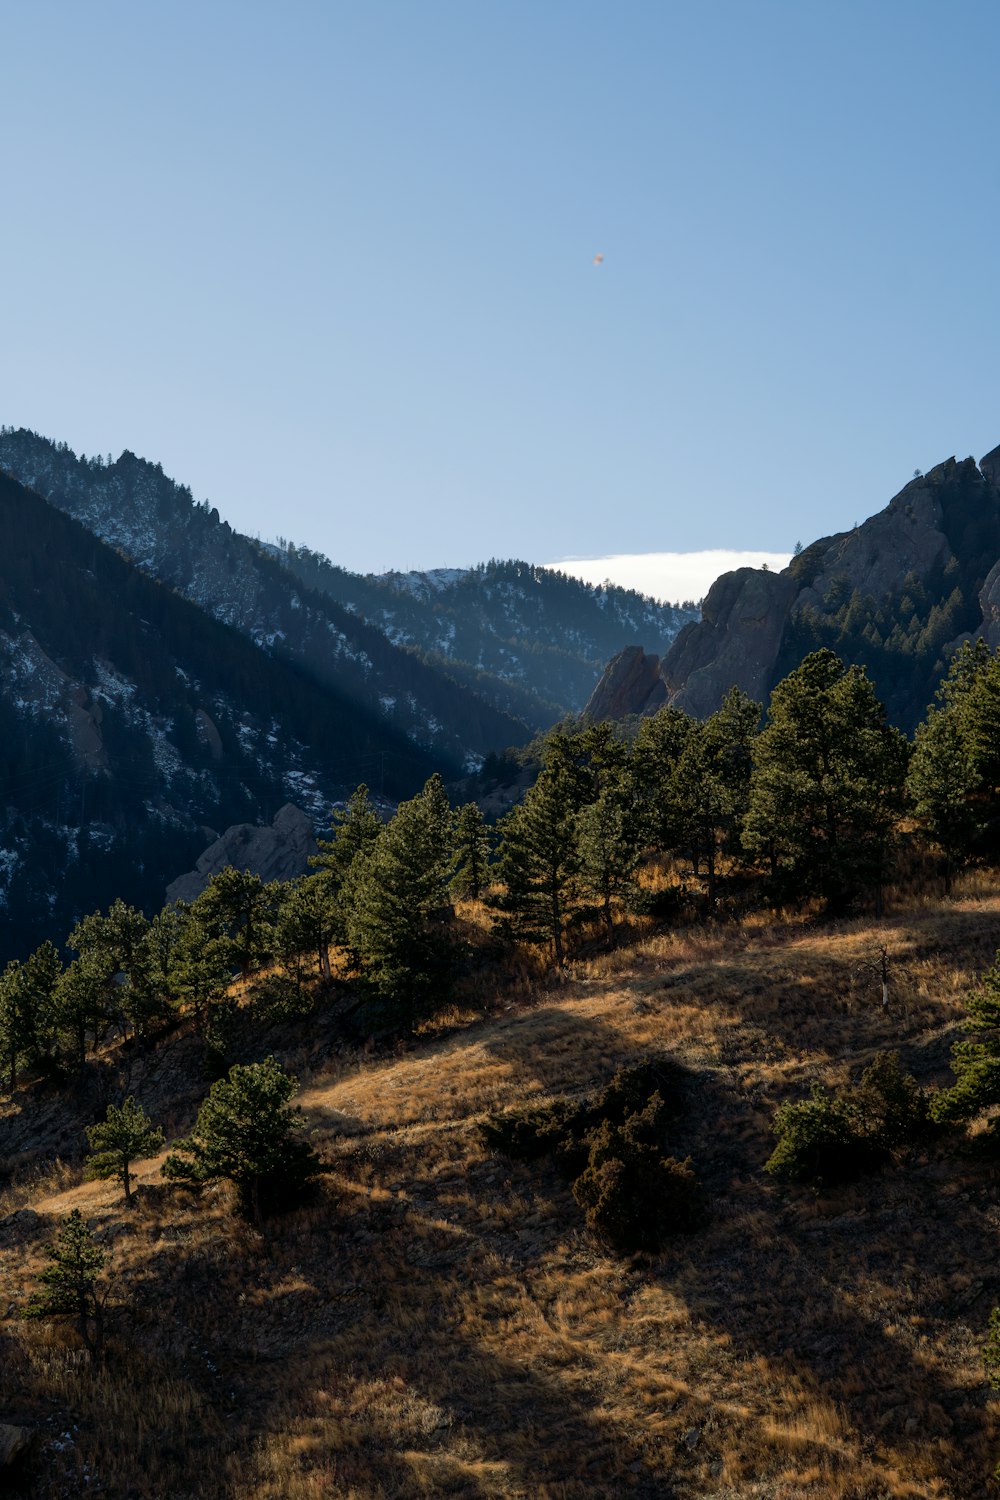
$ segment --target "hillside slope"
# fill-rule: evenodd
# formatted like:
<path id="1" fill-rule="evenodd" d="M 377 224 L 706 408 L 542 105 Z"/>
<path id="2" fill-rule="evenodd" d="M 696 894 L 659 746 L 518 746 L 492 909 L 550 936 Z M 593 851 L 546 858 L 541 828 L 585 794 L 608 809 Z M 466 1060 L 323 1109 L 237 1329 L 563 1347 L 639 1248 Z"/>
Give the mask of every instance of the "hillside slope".
<path id="1" fill-rule="evenodd" d="M 717 1500 L 975 1500 L 986 1496 L 1000 1441 L 995 1400 L 986 1398 L 980 1350 L 990 1309 L 1000 1296 L 994 1249 L 1000 1215 L 995 1155 L 953 1141 L 826 1194 L 779 1187 L 762 1173 L 775 1104 L 807 1094 L 809 1083 L 854 1077 L 878 1048 L 895 1047 L 923 1082 L 945 1080 L 963 992 L 992 956 L 1000 913 L 1000 890 L 978 875 L 944 906 L 921 898 L 882 925 L 757 922 L 639 940 L 632 949 L 574 965 L 563 980 L 499 1017 L 456 1019 L 395 1058 L 331 1057 L 322 1015 L 297 1042 L 287 1032 L 267 1041 L 302 1078 L 305 1118 L 331 1169 L 317 1202 L 253 1234 L 231 1218 L 225 1192 L 190 1193 L 160 1182 L 157 1162 L 142 1164 L 140 1205 L 126 1216 L 109 1184 L 81 1184 L 73 1152 L 97 1099 L 98 1073 L 67 1103 L 19 1095 L 0 1114 L 0 1152 L 58 1152 L 72 1163 L 7 1194 L 0 1226 L 1 1396 L 6 1420 L 35 1425 L 43 1435 L 32 1494 L 98 1493 L 253 1500 L 445 1495 L 512 1500 L 589 1500 L 595 1495 Z M 619 1261 L 586 1232 L 564 1179 L 545 1163 L 515 1163 L 484 1150 L 476 1129 L 486 1112 L 583 1092 L 649 1054 L 666 1052 L 687 1070 L 686 1109 L 671 1145 L 691 1157 L 712 1201 L 709 1224 L 655 1256 Z M 114 1250 L 120 1290 L 108 1361 L 95 1379 L 75 1365 L 71 1333 L 18 1321 L 17 1310 L 56 1223 L 79 1206 Z M 104 1061 L 100 1087 L 133 1089 L 172 1136 L 187 1128 L 205 1086 L 183 1034 L 153 1056 Z M 890 1011 L 856 982 L 857 959 L 884 941 L 905 978 Z"/>
<path id="2" fill-rule="evenodd" d="M 493 705 L 443 671 L 391 642 L 384 633 L 327 595 L 315 592 L 296 582 L 274 556 L 234 530 L 205 504 L 195 504 L 189 490 L 165 476 L 161 468 L 125 451 L 116 462 L 78 457 L 69 449 L 25 430 L 0 429 L 0 468 L 45 497 L 113 547 L 125 552 L 144 572 L 167 583 L 213 617 L 247 636 L 264 655 L 293 662 L 316 680 L 438 756 L 461 762 L 525 741 L 529 730 L 522 720 Z"/>
<path id="3" fill-rule="evenodd" d="M 246 637 L 147 575 L 83 526 L 12 479 L 0 476 L 0 957 L 26 952 L 51 931 L 66 933 L 75 917 L 126 892 L 135 904 L 159 908 L 166 882 L 189 867 L 215 833 L 237 822 L 268 822 L 285 802 L 294 801 L 324 819 L 331 800 L 367 776 L 391 795 L 410 794 L 440 763 L 347 694 L 318 683 L 295 664 L 259 651 Z"/>
<path id="4" fill-rule="evenodd" d="M 684 625 L 698 617 L 695 605 L 664 604 L 616 585 L 592 586 L 558 571 L 515 560 L 490 562 L 473 568 L 363 576 L 348 572 L 306 548 L 285 544 L 277 553 L 299 579 L 380 627 L 394 643 L 414 648 L 498 705 L 525 718 L 535 728 L 547 727 L 556 717 L 581 710 L 610 654 L 640 641 L 663 654 Z"/>

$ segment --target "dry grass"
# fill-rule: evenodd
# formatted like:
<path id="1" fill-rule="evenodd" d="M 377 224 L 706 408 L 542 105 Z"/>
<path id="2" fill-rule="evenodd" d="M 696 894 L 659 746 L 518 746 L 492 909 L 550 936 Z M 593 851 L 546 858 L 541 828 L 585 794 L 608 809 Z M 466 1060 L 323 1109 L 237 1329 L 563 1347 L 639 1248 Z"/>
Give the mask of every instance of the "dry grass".
<path id="1" fill-rule="evenodd" d="M 41 1217 L 0 1228 L 1 1389 L 5 1419 L 38 1422 L 46 1438 L 33 1494 L 292 1500 L 441 1496 L 574 1500 L 602 1496 L 965 1500 L 985 1493 L 1000 1441 L 979 1353 L 989 1309 L 1000 1299 L 998 1173 L 991 1158 L 960 1140 L 830 1196 L 780 1189 L 761 1174 L 773 1105 L 818 1079 L 841 1081 L 889 1045 L 926 1081 L 943 1081 L 966 986 L 991 958 L 1000 934 L 1000 885 L 977 874 L 946 905 L 903 890 L 883 923 L 751 919 L 669 935 L 646 927 L 630 948 L 581 960 L 556 984 L 528 960 L 509 974 L 500 999 L 466 990 L 455 1007 L 395 1057 L 344 1056 L 304 1077 L 300 1102 L 331 1169 L 317 1201 L 256 1236 L 233 1219 L 224 1189 L 192 1197 L 159 1181 L 157 1162 L 142 1165 L 139 1207 L 126 1216 L 111 1184 L 81 1184 L 77 1168 L 60 1165 L 7 1193 L 4 1212 L 29 1203 Z M 586 1234 L 566 1185 L 552 1170 L 487 1156 L 474 1127 L 487 1111 L 588 1088 L 651 1050 L 669 1050 L 691 1071 L 691 1101 L 674 1149 L 692 1155 L 715 1205 L 710 1224 L 653 1259 L 617 1262 Z M 79 1204 L 113 1249 L 119 1300 L 107 1363 L 97 1374 L 82 1365 L 71 1333 L 16 1318 L 57 1218 Z M 854 977 L 859 955 L 884 942 L 899 966 L 901 995 L 888 1012 Z M 24 1127 L 13 1104 L 1 1124 L 6 1142 Z"/>

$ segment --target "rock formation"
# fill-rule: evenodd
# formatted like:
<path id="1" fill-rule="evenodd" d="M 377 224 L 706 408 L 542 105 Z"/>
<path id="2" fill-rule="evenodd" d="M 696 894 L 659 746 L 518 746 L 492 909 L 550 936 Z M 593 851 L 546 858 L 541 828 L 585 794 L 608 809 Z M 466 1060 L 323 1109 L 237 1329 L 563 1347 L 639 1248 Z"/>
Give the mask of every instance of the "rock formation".
<path id="1" fill-rule="evenodd" d="M 763 704 L 775 683 L 821 643 L 867 666 L 894 720 L 908 729 L 919 719 L 950 654 L 962 640 L 980 633 L 994 649 L 1000 645 L 1000 451 L 998 447 L 980 461 L 949 459 L 907 484 L 885 509 L 852 530 L 821 539 L 802 552 L 779 574 L 747 568 L 722 575 L 708 592 L 700 621 L 684 627 L 652 675 L 656 661 L 635 647 L 612 659 L 588 706 L 586 715 L 596 719 L 654 712 L 664 700 L 700 718 L 712 713 L 734 684 Z"/>
<path id="2" fill-rule="evenodd" d="M 667 690 L 660 672 L 661 662 L 659 657 L 645 654 L 641 647 L 626 647 L 608 663 L 583 712 L 583 717 L 595 721 L 621 718 L 631 714 L 653 713 L 666 700 Z"/>
<path id="3" fill-rule="evenodd" d="M 286 804 L 278 813 L 269 827 L 241 824 L 231 826 L 201 854 L 194 870 L 178 877 L 166 889 L 167 904 L 180 900 L 190 902 L 205 889 L 212 877 L 228 866 L 258 874 L 263 881 L 288 880 L 306 872 L 309 856 L 317 850 L 311 819 L 294 804 Z"/>

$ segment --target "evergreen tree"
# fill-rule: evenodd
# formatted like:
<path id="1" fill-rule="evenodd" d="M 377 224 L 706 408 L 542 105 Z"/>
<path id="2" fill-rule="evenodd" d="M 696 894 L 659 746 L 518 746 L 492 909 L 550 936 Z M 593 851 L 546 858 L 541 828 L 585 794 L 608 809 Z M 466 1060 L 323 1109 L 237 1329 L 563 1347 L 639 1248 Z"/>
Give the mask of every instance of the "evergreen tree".
<path id="1" fill-rule="evenodd" d="M 332 837 L 318 842 L 318 853 L 310 858 L 310 864 L 316 869 L 328 873 L 331 892 L 336 897 L 356 856 L 367 853 L 377 840 L 384 826 L 370 800 L 368 787 L 363 783 L 356 788 L 345 808 L 334 808 L 332 816 Z"/>
<path id="2" fill-rule="evenodd" d="M 945 889 L 950 892 L 955 864 L 973 850 L 979 825 L 976 797 L 977 781 L 958 716 L 954 710 L 932 707 L 925 722 L 917 730 L 906 786 L 908 795 L 927 841 L 942 852 L 945 863 Z"/>
<path id="3" fill-rule="evenodd" d="M 579 867 L 576 831 L 578 786 L 567 766 L 558 764 L 542 772 L 523 800 L 500 822 L 501 840 L 498 870 L 506 890 L 498 902 L 516 936 L 530 942 L 551 942 L 556 963 L 564 963 L 564 928 L 567 916 L 577 896 Z"/>
<path id="4" fill-rule="evenodd" d="M 177 934 L 171 950 L 169 980 L 170 990 L 177 1004 L 190 1009 L 199 1032 L 204 1036 L 210 1025 L 213 1011 L 226 1001 L 232 981 L 232 954 L 231 941 L 227 932 L 211 929 L 202 919 L 202 913 L 193 905 L 187 906 L 177 903 Z"/>
<path id="5" fill-rule="evenodd" d="M 326 872 L 318 871 L 313 874 L 288 883 L 281 893 L 276 930 L 277 951 L 286 970 L 292 972 L 297 991 L 301 991 L 302 975 L 302 955 L 312 955 L 322 979 L 331 978 L 330 947 L 343 926 L 339 914 L 330 897 Z"/>
<path id="6" fill-rule="evenodd" d="M 639 819 L 635 800 L 623 786 L 611 786 L 602 790 L 595 801 L 586 806 L 577 814 L 576 833 L 580 875 L 585 889 L 601 903 L 609 947 L 614 945 L 613 901 L 625 895 L 632 885 L 640 853 L 638 839 Z"/>
<path id="7" fill-rule="evenodd" d="M 131 1188 L 130 1169 L 133 1161 L 155 1155 L 164 1144 L 163 1132 L 153 1125 L 133 1096 L 128 1096 L 120 1109 L 108 1106 L 105 1121 L 85 1128 L 89 1150 L 84 1175 L 90 1180 L 116 1177 L 122 1182 L 126 1207 L 131 1205 Z"/>
<path id="8" fill-rule="evenodd" d="M 254 873 L 228 866 L 215 875 L 189 908 L 189 917 L 199 928 L 208 941 L 218 945 L 218 957 L 230 967 L 244 976 L 261 965 L 272 952 L 275 893 Z"/>
<path id="9" fill-rule="evenodd" d="M 49 1264 L 40 1274 L 41 1287 L 30 1297 L 25 1309 L 25 1316 L 36 1318 L 68 1317 L 74 1320 L 78 1332 L 92 1358 L 98 1357 L 103 1347 L 104 1331 L 104 1312 L 109 1288 L 100 1279 L 107 1259 L 107 1253 L 96 1244 L 78 1209 L 74 1209 L 64 1221 L 47 1253 Z"/>
<path id="10" fill-rule="evenodd" d="M 696 721 L 673 707 L 666 706 L 640 724 L 634 747 L 634 775 L 643 810 L 644 835 L 647 842 L 659 853 L 668 853 L 682 846 L 685 828 L 682 808 L 678 803 L 675 773 L 681 755 L 689 738 L 696 728 Z"/>
<path id="11" fill-rule="evenodd" d="M 968 993 L 966 1001 L 967 1015 L 963 1026 L 972 1039 L 957 1044 L 952 1051 L 952 1068 L 956 1076 L 956 1084 L 936 1096 L 933 1111 L 935 1118 L 943 1122 L 968 1119 L 983 1110 L 1000 1102 L 1000 952 L 992 965 L 983 975 L 979 985 Z"/>
<path id="12" fill-rule="evenodd" d="M 676 819 L 675 831 L 691 853 L 696 872 L 704 861 L 709 904 L 715 903 L 718 854 L 723 847 L 732 847 L 749 802 L 751 751 L 761 708 L 736 687 L 730 690 L 719 709 L 706 722 L 691 726 L 672 773 L 672 802 Z"/>
<path id="13" fill-rule="evenodd" d="M 450 915 L 449 884 L 452 873 L 452 814 L 440 776 L 434 774 L 417 797 L 400 804 L 395 816 L 368 850 L 352 860 L 344 891 L 347 938 L 363 977 L 381 998 L 397 1002 L 410 1026 L 420 1008 L 441 997 L 448 985 L 451 951 L 446 922 Z"/>
<path id="14" fill-rule="evenodd" d="M 810 654 L 773 692 L 766 727 L 754 743 L 749 805 L 743 836 L 750 851 L 770 860 L 773 874 L 781 874 L 802 893 L 819 893 L 836 909 L 845 906 L 856 890 L 875 887 L 880 901 L 902 800 L 908 750 L 902 734 L 887 723 L 885 712 L 862 668 L 846 668 L 833 653 L 825 649 Z"/>
<path id="15" fill-rule="evenodd" d="M 85 1061 L 87 1038 L 91 1038 L 95 1049 L 109 1018 L 106 1006 L 106 977 L 102 967 L 88 954 L 82 954 L 65 968 L 59 978 L 54 994 L 55 1019 L 62 1046 L 77 1067 L 82 1067 Z"/>
<path id="16" fill-rule="evenodd" d="M 223 1178 L 235 1184 L 240 1211 L 259 1226 L 266 1212 L 293 1202 L 321 1169 L 317 1154 L 298 1136 L 303 1124 L 300 1113 L 287 1105 L 297 1088 L 296 1080 L 285 1073 L 273 1056 L 260 1063 L 232 1067 L 226 1079 L 215 1082 L 200 1109 L 191 1136 L 176 1143 L 163 1168 L 165 1177 L 198 1185 Z"/>
<path id="17" fill-rule="evenodd" d="M 80 920 L 68 937 L 68 945 L 82 957 L 87 958 L 90 976 L 103 975 L 105 1008 L 113 1014 L 124 1032 L 130 1024 L 141 1035 L 166 1006 L 163 991 L 156 986 L 157 977 L 150 945 L 150 925 L 144 914 L 119 898 L 114 901 L 106 913 L 96 912 Z"/>
<path id="18" fill-rule="evenodd" d="M 454 849 L 457 868 L 451 883 L 451 890 L 456 897 L 478 900 L 489 883 L 490 845 L 489 829 L 478 805 L 473 801 L 461 807 L 456 815 Z"/>
<path id="19" fill-rule="evenodd" d="M 47 1071 L 53 1064 L 58 1030 L 56 992 L 62 967 L 54 945 L 46 941 L 22 963 L 15 961 L 8 964 L 0 978 L 0 1054 L 3 1058 L 10 1093 L 15 1090 L 18 1069 L 25 1066 Z"/>

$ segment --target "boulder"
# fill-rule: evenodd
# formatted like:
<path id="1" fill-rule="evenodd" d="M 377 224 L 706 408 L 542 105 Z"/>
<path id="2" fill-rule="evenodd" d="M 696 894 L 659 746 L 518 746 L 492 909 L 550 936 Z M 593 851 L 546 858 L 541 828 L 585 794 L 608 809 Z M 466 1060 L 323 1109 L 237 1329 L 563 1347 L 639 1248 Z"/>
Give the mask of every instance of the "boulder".
<path id="1" fill-rule="evenodd" d="M 191 902 L 205 889 L 212 877 L 228 866 L 256 874 L 265 882 L 292 879 L 306 872 L 309 856 L 315 853 L 317 847 L 311 820 L 304 811 L 290 803 L 282 807 L 270 825 L 260 826 L 247 824 L 233 825 L 209 846 L 198 859 L 194 870 L 178 877 L 166 889 L 167 904 L 180 900 Z"/>
<path id="2" fill-rule="evenodd" d="M 37 1440 L 37 1434 L 33 1429 L 19 1425 L 0 1422 L 0 1481 L 12 1470 L 20 1466 L 28 1457 Z"/>

